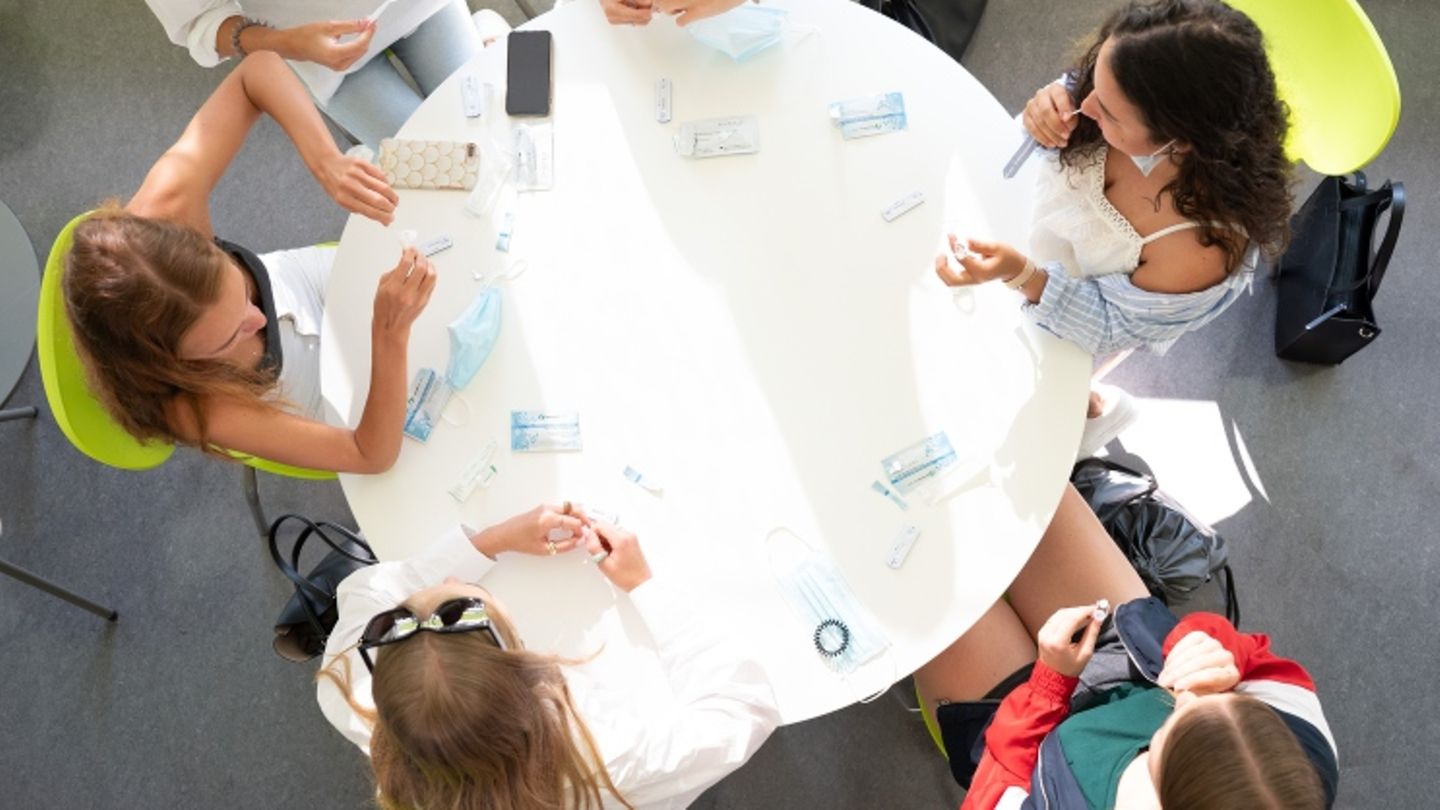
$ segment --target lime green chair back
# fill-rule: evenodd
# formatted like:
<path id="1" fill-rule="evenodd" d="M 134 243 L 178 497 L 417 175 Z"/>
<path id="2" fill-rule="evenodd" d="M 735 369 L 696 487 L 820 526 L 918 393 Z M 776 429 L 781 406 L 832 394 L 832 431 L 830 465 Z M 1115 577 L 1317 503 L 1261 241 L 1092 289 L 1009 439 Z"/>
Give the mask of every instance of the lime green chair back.
<path id="1" fill-rule="evenodd" d="M 945 747 L 940 730 L 936 722 L 929 712 L 924 711 L 924 699 L 919 690 L 917 685 L 915 693 L 916 693 L 917 705 L 921 707 L 920 712 L 922 718 L 925 726 L 940 753 L 948 758 L 948 753 Z"/>
<path id="2" fill-rule="evenodd" d="M 1385 147 L 1398 124 L 1401 102 L 1398 80 L 1386 50 L 1376 30 L 1356 0 L 1227 0 L 1228 4 L 1250 17 L 1263 32 L 1281 97 L 1291 108 L 1291 129 L 1286 146 L 1291 160 L 1302 161 L 1321 174 L 1340 175 L 1359 169 L 1375 158 Z"/>
<path id="3" fill-rule="evenodd" d="M 317 470 L 285 464 L 233 451 L 227 451 L 231 457 L 246 465 L 261 471 L 290 478 L 309 480 L 332 480 L 338 477 L 334 471 Z"/>
<path id="4" fill-rule="evenodd" d="M 89 388 L 83 365 L 76 351 L 63 295 L 62 282 L 66 258 L 71 246 L 75 227 L 88 216 L 89 212 L 72 219 L 58 235 L 48 257 L 40 292 L 37 325 L 37 347 L 43 385 L 50 408 L 63 432 L 75 447 L 96 461 L 121 469 L 142 470 L 156 467 L 168 459 L 175 449 L 173 444 L 162 442 L 139 442 L 122 428 L 107 412 Z M 258 470 L 287 477 L 311 480 L 335 479 L 335 473 L 284 464 L 230 451 L 232 458 Z"/>
<path id="5" fill-rule="evenodd" d="M 71 220 L 58 235 L 48 257 L 41 285 L 37 323 L 37 349 L 43 386 L 49 406 L 63 433 L 77 449 L 99 462 L 122 469 L 143 470 L 159 466 L 173 454 L 174 446 L 163 442 L 139 442 L 114 421 L 90 391 L 81 360 L 76 351 L 65 305 L 61 282 L 75 227 L 88 216 L 88 212 Z"/>

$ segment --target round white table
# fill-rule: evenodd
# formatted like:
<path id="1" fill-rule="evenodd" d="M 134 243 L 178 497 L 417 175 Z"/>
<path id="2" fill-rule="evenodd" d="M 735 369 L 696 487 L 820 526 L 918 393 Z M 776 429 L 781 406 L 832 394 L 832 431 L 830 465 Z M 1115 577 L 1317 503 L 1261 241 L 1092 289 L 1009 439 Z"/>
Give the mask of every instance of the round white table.
<path id="1" fill-rule="evenodd" d="M 340 476 L 353 513 L 383 559 L 409 555 L 458 521 L 484 526 L 543 501 L 575 500 L 609 509 L 638 534 L 657 576 L 682 582 L 697 606 L 750 637 L 771 676 L 786 723 L 837 710 L 906 676 L 968 628 L 1014 579 L 1053 514 L 1077 447 L 1090 368 L 1089 356 L 1028 324 L 1015 294 L 997 284 L 953 294 L 932 273 L 946 229 L 1026 244 L 1034 178 L 1001 179 L 1001 169 L 1022 135 L 994 98 L 956 63 L 903 28 L 846 0 L 781 1 L 800 33 L 739 65 L 663 19 L 641 29 L 608 26 L 595 3 L 573 3 L 529 23 L 554 35 L 554 189 L 519 195 L 510 253 L 496 251 L 497 213 L 479 219 L 464 213 L 462 192 L 404 191 L 391 228 L 351 216 L 330 283 L 322 344 L 324 393 L 333 418 L 354 425 L 366 395 L 369 373 L 369 323 L 376 280 L 398 259 L 400 229 L 453 236 L 455 247 L 436 256 L 439 284 L 410 341 L 409 366 L 445 370 L 449 351 L 446 327 L 483 287 L 471 273 L 495 274 L 522 259 L 528 269 L 504 287 L 504 326 L 495 352 L 462 394 L 471 413 L 454 404 L 425 445 L 407 439 L 396 466 L 383 476 Z M 511 555 L 485 582 L 507 604 L 532 649 L 600 655 L 619 677 L 660 684 L 639 618 L 579 552 L 554 558 Z M 856 595 L 887 628 L 891 649 L 843 679 L 825 668 L 771 574 L 766 536 L 781 525 L 834 556 Z M 871 489 L 885 456 L 942 429 L 976 474 L 947 501 L 901 509 Z M 479 120 L 462 117 L 457 74 L 422 104 L 401 137 L 510 143 L 502 104 L 506 45 L 499 41 L 464 69 L 498 85 L 494 112 Z M 694 161 L 677 155 L 670 139 L 683 121 L 732 115 L 759 117 L 760 153 Z M 846 142 L 827 118 L 828 102 L 886 91 L 904 92 L 909 129 Z M 584 452 L 535 454 L 509 452 L 509 412 L 522 409 L 577 410 Z M 460 505 L 446 492 L 472 457 L 491 439 L 498 444 L 496 481 Z M 892 541 L 905 524 L 924 532 L 899 571 L 884 564 Z M 656 123 L 653 85 L 662 76 L 674 83 L 674 121 Z M 881 208 L 918 189 L 925 203 L 892 223 L 882 220 Z M 621 477 L 628 464 L 664 485 L 663 496 L 652 495 Z"/>

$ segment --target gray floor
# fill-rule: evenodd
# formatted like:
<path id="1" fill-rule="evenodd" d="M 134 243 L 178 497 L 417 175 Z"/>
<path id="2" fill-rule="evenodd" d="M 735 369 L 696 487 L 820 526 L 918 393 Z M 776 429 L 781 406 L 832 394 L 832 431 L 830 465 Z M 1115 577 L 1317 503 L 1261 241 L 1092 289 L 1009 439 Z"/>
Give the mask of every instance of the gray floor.
<path id="1" fill-rule="evenodd" d="M 0 555 L 116 604 L 123 617 L 114 627 L 10 581 L 0 580 L 0 791 L 5 807 L 363 807 L 370 798 L 364 762 L 321 718 L 311 698 L 312 668 L 284 663 L 269 652 L 270 621 L 287 594 L 251 530 L 235 468 L 182 452 L 155 472 L 126 473 L 96 465 L 71 448 L 48 415 L 34 362 L 7 405 L 41 405 L 39 421 L 0 423 Z M 1206 402 L 1221 429 L 1210 449 L 1170 462 L 1185 478 L 1181 501 L 1209 497 L 1206 481 L 1233 478 L 1243 454 L 1245 503 L 1218 523 L 1232 543 L 1249 628 L 1267 630 L 1280 651 L 1305 661 L 1317 679 L 1342 751 L 1342 807 L 1432 805 L 1434 752 L 1440 751 L 1440 699 L 1429 685 L 1436 656 L 1437 545 L 1430 513 L 1440 502 L 1440 424 L 1431 417 L 1440 392 L 1433 313 L 1440 282 L 1431 262 L 1440 251 L 1433 122 L 1440 110 L 1433 36 L 1440 28 L 1440 4 L 1415 0 L 1363 0 L 1400 73 L 1406 108 L 1398 133 L 1370 174 L 1406 180 L 1412 209 L 1378 308 L 1385 333 L 1374 346 L 1338 370 L 1285 365 L 1271 355 L 1273 291 L 1263 282 L 1226 317 L 1161 360 L 1133 358 L 1110 378 L 1155 403 Z M 43 258 L 62 224 L 106 196 L 129 194 L 222 74 L 200 70 L 166 40 L 140 0 L 95 3 L 0 0 L 0 198 L 13 208 Z M 700 808 L 954 806 L 960 796 L 914 717 L 902 710 L 898 689 L 882 700 L 779 731 L 746 768 L 705 795 Z M 265 250 L 337 238 L 344 218 L 312 182 L 277 126 L 262 123 L 215 196 L 217 231 Z M 994 0 L 965 62 L 1011 111 L 1064 65 L 1070 46 L 1112 3 Z M 261 486 L 270 506 L 337 518 L 349 515 L 337 485 L 267 480 Z M 1150 446 L 1161 454 L 1193 432 L 1151 421 Z"/>

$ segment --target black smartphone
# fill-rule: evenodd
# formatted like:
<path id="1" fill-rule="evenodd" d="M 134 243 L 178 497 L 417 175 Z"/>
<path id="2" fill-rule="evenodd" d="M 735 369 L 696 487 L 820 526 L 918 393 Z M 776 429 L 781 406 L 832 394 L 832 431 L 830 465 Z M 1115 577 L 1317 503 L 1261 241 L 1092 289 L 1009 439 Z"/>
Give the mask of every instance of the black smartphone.
<path id="1" fill-rule="evenodd" d="M 507 44 L 508 52 L 506 106 L 506 113 L 513 116 L 546 116 L 550 115 L 551 85 L 552 36 L 550 31 L 514 31 L 509 34 Z"/>

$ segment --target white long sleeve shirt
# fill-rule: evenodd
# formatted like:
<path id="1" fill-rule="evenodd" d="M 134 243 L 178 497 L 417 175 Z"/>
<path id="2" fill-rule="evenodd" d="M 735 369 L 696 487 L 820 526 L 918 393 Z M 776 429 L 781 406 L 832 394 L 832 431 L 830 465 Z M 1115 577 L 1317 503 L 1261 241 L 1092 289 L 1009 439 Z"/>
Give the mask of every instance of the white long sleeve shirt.
<path id="1" fill-rule="evenodd" d="M 585 665 L 563 668 L 577 711 L 594 737 L 612 781 L 631 804 L 644 810 L 679 810 L 688 806 L 705 790 L 748 760 L 780 722 L 773 691 L 763 670 L 748 649 L 720 623 L 705 619 L 679 590 L 653 578 L 631 591 L 629 598 L 651 634 L 670 688 L 668 695 L 640 690 L 623 678 L 596 678 Z M 339 619 L 327 643 L 324 659 L 326 666 L 340 653 L 349 657 L 353 696 L 362 706 L 373 707 L 370 676 L 354 648 L 366 623 L 375 615 L 400 604 L 416 591 L 454 576 L 464 581 L 477 581 L 496 563 L 476 550 L 463 531 L 456 529 L 436 541 L 429 549 L 406 560 L 381 563 L 350 575 L 337 590 Z M 327 719 L 368 754 L 371 730 L 327 679 L 318 684 L 318 700 Z M 619 807 L 608 793 L 603 793 L 607 807 Z"/>
<path id="2" fill-rule="evenodd" d="M 202 67 L 213 67 L 223 61 L 215 47 L 217 32 L 224 20 L 234 16 L 244 16 L 259 20 L 279 30 L 313 22 L 354 20 L 366 17 L 381 7 L 384 0 L 211 0 L 145 0 L 172 42 L 187 48 L 193 59 Z M 337 72 L 316 63 L 287 61 L 320 104 L 327 103 L 347 74 L 357 70 L 396 41 L 407 36 L 451 0 L 399 0 L 388 5 L 377 20 L 376 33 L 365 55 L 344 72 Z"/>

